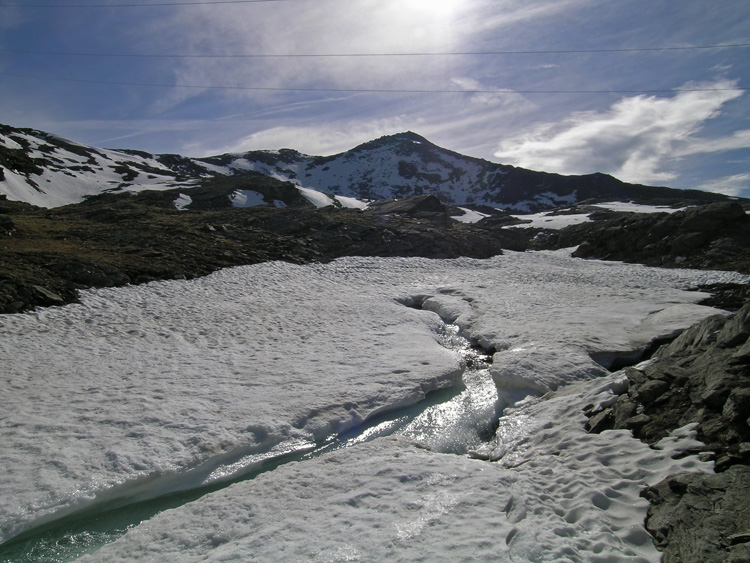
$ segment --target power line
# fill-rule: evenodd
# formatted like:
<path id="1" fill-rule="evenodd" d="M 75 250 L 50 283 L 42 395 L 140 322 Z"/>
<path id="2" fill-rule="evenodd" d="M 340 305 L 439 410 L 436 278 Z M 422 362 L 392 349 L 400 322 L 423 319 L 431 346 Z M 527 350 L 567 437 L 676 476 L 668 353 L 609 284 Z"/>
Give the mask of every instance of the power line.
<path id="1" fill-rule="evenodd" d="M 376 57 L 417 57 L 519 55 L 556 54 L 618 53 L 699 50 L 739 48 L 745 48 L 750 47 L 750 43 L 733 44 L 632 48 L 593 49 L 533 50 L 501 50 L 479 51 L 431 52 L 396 52 L 350 53 L 290 53 L 268 54 L 253 53 L 239 54 L 194 54 L 166 53 L 162 54 L 148 53 L 104 53 L 26 50 L 18 49 L 0 49 L 0 54 L 5 53 L 53 56 L 88 57 L 119 58 L 294 58 L 353 58 Z"/>
<path id="2" fill-rule="evenodd" d="M 42 76 L 8 72 L 0 72 L 0 76 L 10 76 L 43 80 L 91 84 L 146 87 L 195 89 L 210 90 L 230 90 L 272 92 L 307 92 L 330 93 L 365 93 L 428 94 L 574 94 L 658 94 L 688 92 L 709 92 L 736 91 L 747 92 L 747 88 L 736 87 L 730 88 L 689 88 L 667 89 L 614 89 L 610 90 L 596 89 L 587 90 L 581 89 L 552 89 L 546 90 L 536 89 L 532 90 L 524 89 L 469 89 L 465 90 L 447 89 L 349 88 L 272 87 L 252 86 L 208 85 L 171 84 L 142 82 L 120 81 L 113 81 Z"/>
<path id="3" fill-rule="evenodd" d="M 0 4 L 0 8 L 6 7 L 27 8 L 55 8 L 59 9 L 66 8 L 121 8 L 144 7 L 182 6 L 199 5 L 230 4 L 245 4 L 294 1 L 295 0 L 201 0 L 203 1 L 189 2 L 182 1 L 172 2 L 132 3 L 102 4 Z"/>

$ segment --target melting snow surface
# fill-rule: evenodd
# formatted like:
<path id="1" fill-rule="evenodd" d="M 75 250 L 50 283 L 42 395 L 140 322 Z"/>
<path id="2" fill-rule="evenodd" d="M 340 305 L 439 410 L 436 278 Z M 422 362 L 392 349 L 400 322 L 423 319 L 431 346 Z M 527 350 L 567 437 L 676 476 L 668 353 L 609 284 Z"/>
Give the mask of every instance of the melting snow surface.
<path id="1" fill-rule="evenodd" d="M 84 292 L 81 304 L 0 317 L 0 393 L 5 404 L 0 419 L 1 540 L 80 509 L 144 499 L 242 473 L 248 460 L 281 451 L 310 449 L 314 442 L 353 428 L 379 413 L 417 403 L 431 390 L 456 385 L 462 372 L 458 355 L 441 345 L 442 318 L 456 323 L 468 337 L 496 350 L 491 374 L 508 408 L 495 439 L 474 453 L 493 462 L 431 451 L 404 436 L 379 438 L 278 468 L 155 516 L 99 550 L 90 561 L 277 559 L 333 561 L 498 559 L 519 561 L 608 560 L 659 561 L 659 557 L 642 525 L 646 508 L 638 490 L 672 471 L 711 469 L 691 455 L 675 461 L 670 454 L 694 438 L 689 427 L 660 450 L 652 450 L 621 430 L 590 436 L 583 431 L 583 405 L 609 402 L 623 387 L 619 374 L 611 375 L 590 360 L 589 354 L 629 351 L 718 311 L 692 304 L 704 295 L 685 290 L 700 283 L 748 280 L 733 273 L 651 269 L 640 266 L 576 260 L 560 252 L 509 253 L 489 260 L 452 260 L 347 258 L 304 266 L 275 262 L 223 270 L 204 278 Z M 423 311 L 400 304 L 427 296 Z"/>

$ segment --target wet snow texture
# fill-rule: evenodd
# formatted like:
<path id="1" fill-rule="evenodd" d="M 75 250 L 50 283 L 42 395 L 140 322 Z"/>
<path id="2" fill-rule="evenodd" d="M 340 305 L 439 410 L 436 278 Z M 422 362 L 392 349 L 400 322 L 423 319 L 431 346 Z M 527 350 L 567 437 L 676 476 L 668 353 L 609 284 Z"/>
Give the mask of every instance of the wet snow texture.
<path id="1" fill-rule="evenodd" d="M 170 559 L 170 553 L 210 560 L 254 556 L 267 560 L 457 560 L 504 555 L 518 561 L 567 558 L 590 561 L 626 553 L 656 561 L 656 553 L 641 526 L 646 506 L 636 495 L 644 483 L 660 479 L 666 470 L 697 466 L 693 457 L 675 461 L 618 431 L 590 437 L 583 432 L 582 407 L 609 391 L 610 380 L 586 381 L 606 373 L 588 358 L 588 353 L 626 351 L 716 311 L 685 304 L 701 298 L 685 288 L 710 281 L 741 280 L 735 274 L 651 269 L 637 266 L 574 260 L 561 253 L 507 253 L 490 261 L 345 258 L 326 265 L 261 264 L 222 271 L 202 279 L 87 292 L 81 304 L 0 318 L 0 390 L 5 402 L 0 424 L 2 439 L 0 528 L 3 539 L 92 502 L 142 498 L 225 476 L 221 463 L 241 469 L 243 457 L 278 449 L 304 448 L 314 440 L 351 428 L 378 412 L 419 401 L 430 390 L 454 384 L 460 375 L 458 357 L 440 345 L 441 315 L 496 352 L 492 375 L 507 403 L 533 391 L 558 390 L 559 398 L 527 403 L 503 420 L 499 440 L 481 453 L 499 464 L 426 451 L 405 438 L 384 438 L 283 467 L 153 518 L 95 554 L 95 560 Z M 401 305 L 410 296 L 429 296 L 422 311 Z"/>

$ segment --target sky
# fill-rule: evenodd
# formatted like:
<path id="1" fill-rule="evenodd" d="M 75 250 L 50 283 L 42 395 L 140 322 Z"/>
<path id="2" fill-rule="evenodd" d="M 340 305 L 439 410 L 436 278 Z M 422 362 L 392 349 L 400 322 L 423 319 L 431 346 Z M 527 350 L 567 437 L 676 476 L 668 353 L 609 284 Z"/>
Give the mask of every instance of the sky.
<path id="1" fill-rule="evenodd" d="M 94 146 L 202 156 L 256 149 L 293 148 L 310 155 L 331 155 L 384 135 L 411 130 L 448 149 L 496 162 L 563 174 L 607 173 L 629 182 L 713 191 L 750 198 L 750 81 L 750 2 L 739 0 L 447 0 L 0 0 L 0 123 L 44 130 Z"/>

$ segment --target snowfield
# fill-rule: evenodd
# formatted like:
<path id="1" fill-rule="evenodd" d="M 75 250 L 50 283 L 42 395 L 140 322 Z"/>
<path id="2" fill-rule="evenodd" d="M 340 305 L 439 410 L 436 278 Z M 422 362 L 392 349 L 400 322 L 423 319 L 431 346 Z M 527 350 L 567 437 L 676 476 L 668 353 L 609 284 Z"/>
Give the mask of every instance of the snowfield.
<path id="1" fill-rule="evenodd" d="M 304 266 L 275 262 L 224 270 L 204 278 L 84 292 L 81 304 L 0 317 L 0 391 L 5 403 L 0 419 L 0 492 L 0 542 L 75 513 L 102 511 L 239 477 L 266 459 L 297 451 L 295 460 L 191 500 L 87 547 L 95 554 L 73 553 L 88 561 L 176 560 L 453 561 L 487 559 L 514 561 L 656 561 L 660 558 L 642 524 L 647 505 L 638 495 L 642 487 L 680 470 L 711 470 L 691 454 L 675 461 L 672 455 L 694 444 L 694 428 L 684 428 L 654 451 L 621 430 L 586 435 L 583 406 L 611 401 L 624 387 L 622 373 L 611 374 L 601 365 L 719 311 L 694 304 L 706 295 L 686 290 L 702 283 L 749 281 L 737 273 L 658 269 L 568 258 L 569 251 L 506 254 L 489 260 L 444 260 L 351 258 Z M 504 410 L 495 437 L 459 456 L 395 423 L 408 406 L 419 405 L 431 391 L 461 386 L 463 356 L 446 345 L 446 323 L 454 323 L 467 338 L 495 352 L 489 372 Z M 321 445 L 344 433 L 355 438 L 328 452 Z M 392 410 L 396 414 L 366 435 L 357 433 Z"/>

